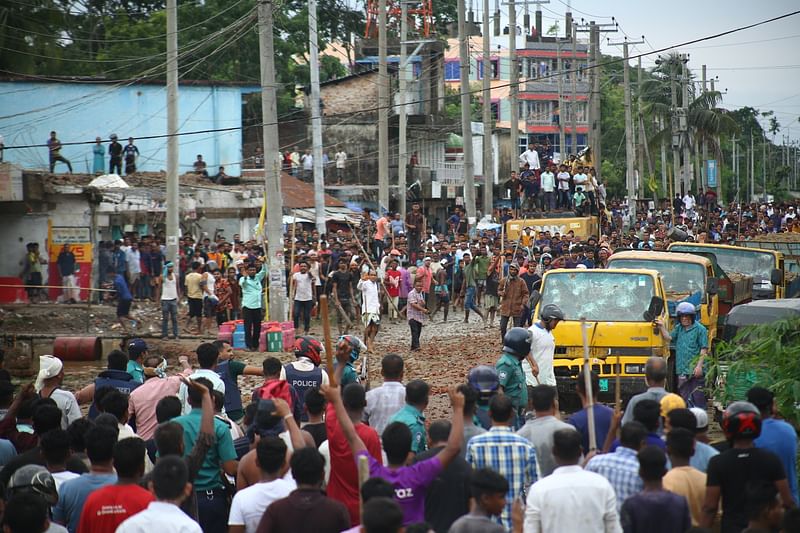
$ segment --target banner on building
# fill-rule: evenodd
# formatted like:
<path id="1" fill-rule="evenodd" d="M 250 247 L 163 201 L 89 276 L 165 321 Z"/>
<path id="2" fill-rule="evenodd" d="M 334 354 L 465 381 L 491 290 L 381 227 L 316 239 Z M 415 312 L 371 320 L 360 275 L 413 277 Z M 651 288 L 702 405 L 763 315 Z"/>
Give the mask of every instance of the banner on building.
<path id="1" fill-rule="evenodd" d="M 706 169 L 707 187 L 711 188 L 715 188 L 718 186 L 717 181 L 717 160 L 711 159 L 706 161 Z"/>

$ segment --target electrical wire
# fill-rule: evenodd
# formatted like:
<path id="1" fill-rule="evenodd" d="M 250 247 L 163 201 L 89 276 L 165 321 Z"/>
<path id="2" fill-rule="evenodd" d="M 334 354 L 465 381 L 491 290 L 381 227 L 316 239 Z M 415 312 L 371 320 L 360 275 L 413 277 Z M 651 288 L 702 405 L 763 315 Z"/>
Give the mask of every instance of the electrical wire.
<path id="1" fill-rule="evenodd" d="M 708 41 L 785 19 L 800 14 L 800 9 L 791 12 L 755 22 L 728 30 L 690 40 L 677 44 L 630 56 L 629 60 L 665 52 L 677 48 L 685 47 L 696 43 Z M 278 125 L 274 123 L 264 123 L 247 126 L 239 126 L 224 128 L 198 130 L 173 134 L 164 134 L 136 137 L 140 139 L 162 139 L 174 136 L 183 136 L 240 130 L 247 127 L 255 127 L 267 125 Z M 544 79 L 556 77 L 602 67 L 622 62 L 624 58 L 611 58 L 611 59 L 587 66 L 582 69 L 574 69 L 551 75 L 540 77 Z M 397 104 L 391 104 L 387 106 L 377 106 L 363 110 L 362 112 L 371 112 L 394 108 Z M 36 144 L 34 145 L 10 146 L 4 147 L 8 149 L 34 148 L 47 146 L 43 144 Z M 61 144 L 65 146 L 92 144 L 96 141 L 75 141 Z M 407 102 L 406 105 L 431 101 L 433 99 L 422 99 L 417 101 Z M 465 94 L 481 93 L 482 89 L 468 90 Z M 509 82 L 493 88 L 510 87 L 515 84 Z M 336 116 L 340 114 L 332 114 L 326 117 Z M 459 96 L 465 93 L 450 96 Z M 519 81 L 517 85 L 525 82 Z"/>

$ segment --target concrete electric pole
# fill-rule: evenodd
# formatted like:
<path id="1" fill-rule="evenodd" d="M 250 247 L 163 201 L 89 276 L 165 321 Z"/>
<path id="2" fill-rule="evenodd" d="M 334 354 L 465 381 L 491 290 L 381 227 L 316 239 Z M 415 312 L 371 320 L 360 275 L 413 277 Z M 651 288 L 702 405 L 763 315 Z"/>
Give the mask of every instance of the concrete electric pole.
<path id="1" fill-rule="evenodd" d="M 482 89 L 483 107 L 482 112 L 483 128 L 483 158 L 482 156 L 484 181 L 483 202 L 483 215 L 491 216 L 493 208 L 494 169 L 492 143 L 492 127 L 493 121 L 491 113 L 491 81 L 493 74 L 490 53 L 491 35 L 489 29 L 489 0 L 483 0 L 482 26 L 483 42 L 483 79 Z"/>
<path id="2" fill-rule="evenodd" d="M 379 68 L 378 81 L 378 135 L 379 139 L 378 154 L 378 213 L 382 214 L 389 209 L 389 185 L 388 181 L 389 165 L 388 118 L 390 103 L 390 83 L 387 66 L 387 10 L 386 0 L 379 0 L 378 23 Z"/>
<path id="3" fill-rule="evenodd" d="M 167 0 L 166 10 L 167 20 L 167 162 L 166 205 L 167 210 L 166 227 L 167 260 L 179 265 L 179 213 L 180 209 L 179 186 L 179 140 L 177 136 L 178 132 L 178 44 L 177 21 L 177 0 Z M 101 272 L 99 276 L 104 276 L 105 272 Z"/>
<path id="4" fill-rule="evenodd" d="M 510 142 L 511 170 L 515 171 L 519 169 L 519 158 L 520 154 L 519 145 L 519 103 L 518 99 L 519 91 L 519 71 L 516 46 L 516 5 L 515 0 L 509 0 L 507 4 L 509 11 L 509 52 L 510 74 L 509 94 L 510 108 Z"/>
<path id="5" fill-rule="evenodd" d="M 317 0 L 308 0 L 309 47 L 310 51 L 311 115 L 314 197 L 316 228 L 320 234 L 326 233 L 325 200 L 322 131 L 322 122 L 320 100 L 319 55 L 317 25 Z M 275 157 L 271 154 L 265 153 L 265 157 Z"/>
<path id="6" fill-rule="evenodd" d="M 278 135 L 277 104 L 274 59 L 273 26 L 273 0 L 260 0 L 258 6 L 260 68 L 261 72 L 262 128 L 265 175 L 266 219 L 268 247 L 265 251 L 268 264 L 269 315 L 272 320 L 282 320 L 286 317 L 285 305 L 286 297 L 283 246 L 282 215 L 282 201 L 280 181 L 280 168 L 276 156 L 280 148 Z"/>
<path id="7" fill-rule="evenodd" d="M 644 43 L 644 41 L 639 41 L 631 42 L 626 39 L 621 43 L 608 43 L 614 46 L 622 45 L 623 51 L 623 59 L 624 108 L 625 120 L 626 162 L 626 183 L 628 198 L 628 203 L 631 215 L 631 219 L 635 221 L 636 211 L 637 188 L 636 183 L 637 178 L 636 171 L 636 161 L 634 143 L 634 130 L 632 110 L 629 59 L 629 46 Z"/>
<path id="8" fill-rule="evenodd" d="M 472 137 L 469 77 L 470 70 L 469 37 L 466 27 L 465 0 L 458 0 L 458 25 L 460 68 L 460 91 L 463 155 L 463 164 L 464 178 L 463 197 L 468 219 L 468 227 L 476 224 L 476 214 L 474 180 L 474 167 Z"/>
<path id="9" fill-rule="evenodd" d="M 407 85 L 410 63 L 407 56 L 408 12 L 408 5 L 406 0 L 400 0 L 401 7 L 400 36 L 400 57 L 399 90 L 400 105 L 398 113 L 398 137 L 398 199 L 399 203 L 398 210 L 401 214 L 402 219 L 405 220 L 407 190 L 406 186 L 408 162 L 407 145 Z"/>

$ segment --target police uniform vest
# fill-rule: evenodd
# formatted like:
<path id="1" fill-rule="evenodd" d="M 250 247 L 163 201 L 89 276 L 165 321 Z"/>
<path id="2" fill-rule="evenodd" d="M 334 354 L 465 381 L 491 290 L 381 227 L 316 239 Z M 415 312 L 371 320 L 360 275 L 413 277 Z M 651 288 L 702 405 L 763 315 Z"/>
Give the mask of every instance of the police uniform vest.
<path id="1" fill-rule="evenodd" d="M 322 370 L 317 365 L 311 371 L 303 371 L 296 369 L 291 363 L 284 366 L 286 376 L 286 380 L 296 391 L 298 395 L 300 403 L 304 405 L 304 396 L 306 391 L 315 388 L 319 389 L 322 384 Z M 307 414 L 303 410 L 302 421 L 307 421 Z"/>
<path id="2" fill-rule="evenodd" d="M 125 394 L 129 394 L 140 385 L 127 371 L 121 370 L 109 369 L 100 373 L 94 382 L 95 386 L 95 395 L 102 387 L 109 387 L 114 388 Z M 99 414 L 95 402 L 93 401 L 89 411 L 89 418 L 93 419 Z"/>

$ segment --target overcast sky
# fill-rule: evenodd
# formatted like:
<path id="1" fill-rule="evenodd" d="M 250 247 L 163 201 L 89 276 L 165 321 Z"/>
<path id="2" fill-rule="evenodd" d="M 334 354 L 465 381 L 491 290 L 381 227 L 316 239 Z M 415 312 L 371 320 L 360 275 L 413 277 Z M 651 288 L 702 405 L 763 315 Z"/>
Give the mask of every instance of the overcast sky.
<path id="1" fill-rule="evenodd" d="M 800 22 L 799 14 L 778 21 L 678 49 L 690 53 L 690 67 L 699 80 L 702 64 L 708 65 L 708 78 L 718 76 L 717 89 L 725 92 L 723 106 L 730 109 L 749 105 L 763 111 L 774 110 L 782 127 L 777 139 L 786 134 L 796 141 L 800 140 Z M 650 0 L 571 0 L 573 17 L 609 24 L 612 16 L 616 18 L 621 31 L 604 35 L 618 42 L 627 35 L 631 41 L 639 41 L 644 33 L 647 42 L 632 49 L 631 54 L 647 52 L 718 33 L 800 10 L 800 3 L 796 0 L 763 0 L 759 2 L 736 0 L 675 0 L 661 3 Z M 563 14 L 567 9 L 567 0 L 553 0 L 542 6 L 545 30 L 558 18 L 562 19 L 560 26 L 563 33 Z M 608 46 L 602 37 L 601 47 L 604 53 L 621 55 L 621 48 Z M 657 56 L 653 54 L 642 59 L 644 66 L 652 67 Z M 476 11 L 483 1 L 474 0 Z M 501 4 L 501 10 L 507 15 L 507 6 Z M 535 8 L 531 5 L 531 20 Z"/>

